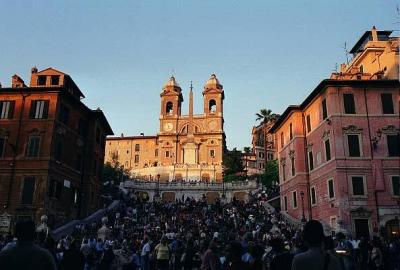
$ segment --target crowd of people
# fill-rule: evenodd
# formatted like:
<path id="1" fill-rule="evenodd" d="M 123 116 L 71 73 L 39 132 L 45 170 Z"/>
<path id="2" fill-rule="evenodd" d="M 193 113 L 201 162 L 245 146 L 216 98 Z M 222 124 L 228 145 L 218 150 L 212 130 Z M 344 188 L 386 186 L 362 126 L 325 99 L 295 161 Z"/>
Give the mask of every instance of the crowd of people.
<path id="1" fill-rule="evenodd" d="M 321 222 L 309 220 L 301 230 L 292 227 L 280 218 L 279 214 L 264 207 L 263 194 L 252 195 L 248 202 L 233 201 L 223 205 L 219 200 L 214 204 L 207 204 L 205 199 L 197 201 L 190 198 L 183 198 L 174 202 L 149 202 L 133 196 L 128 200 L 124 200 L 97 223 L 77 225 L 72 233 L 56 241 L 45 231 L 36 232 L 32 221 L 17 222 L 15 235 L 0 239 L 0 269 L 35 269 L 132 270 L 136 269 L 145 270 L 245 270 L 326 269 L 387 269 L 400 270 L 400 244 L 398 239 L 382 240 L 375 236 L 370 242 L 366 239 L 352 240 L 347 238 L 345 234 L 339 233 L 334 236 L 325 236 Z"/>

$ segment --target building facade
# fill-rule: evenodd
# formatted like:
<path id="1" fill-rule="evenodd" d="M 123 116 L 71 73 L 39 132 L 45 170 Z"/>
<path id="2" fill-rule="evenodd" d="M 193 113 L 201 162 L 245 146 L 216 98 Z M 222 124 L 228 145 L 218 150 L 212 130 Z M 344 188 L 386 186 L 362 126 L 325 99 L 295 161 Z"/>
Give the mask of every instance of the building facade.
<path id="1" fill-rule="evenodd" d="M 12 86 L 0 88 L 0 202 L 1 206 L 0 215 L 8 215 L 13 220 L 18 218 L 31 217 L 37 220 L 45 213 L 49 218 L 49 225 L 55 225 L 88 213 L 100 206 L 100 179 L 104 156 L 105 139 L 112 131 L 101 109 L 92 110 L 82 103 L 83 94 L 69 75 L 51 68 L 40 71 L 32 67 L 30 85 L 26 86 L 23 80 L 17 75 L 12 76 Z"/>
<path id="2" fill-rule="evenodd" d="M 183 97 L 181 88 L 173 76 L 165 85 L 160 95 L 161 100 L 160 117 L 160 129 L 157 135 L 149 136 L 111 137 L 107 138 L 105 162 L 111 162 L 118 152 L 117 158 L 120 164 L 131 171 L 134 178 L 165 181 L 199 181 L 218 182 L 222 180 L 222 160 L 225 147 L 225 140 L 223 111 L 224 89 L 214 74 L 204 85 L 203 96 L 203 114 L 193 114 L 193 91 L 191 86 L 189 97 L 189 115 L 182 115 L 182 109 Z"/>
<path id="3" fill-rule="evenodd" d="M 400 85 L 397 74 L 389 72 L 389 65 L 381 57 L 381 65 L 371 69 L 359 66 L 350 66 L 343 72 L 332 74 L 331 79 L 323 80 L 300 105 L 288 107 L 271 130 L 276 138 L 279 164 L 281 203 L 283 211 L 296 219 L 311 218 L 322 221 L 326 229 L 333 231 L 343 230 L 353 233 L 354 237 L 369 236 L 375 233 L 399 234 L 400 198 L 400 120 L 399 115 Z M 357 53 L 351 63 L 358 64 L 364 59 L 358 59 L 379 45 L 385 48 L 393 48 L 392 44 L 399 38 L 383 37 L 388 32 L 372 30 L 365 33 L 358 43 L 362 47 L 355 49 Z M 397 52 L 391 52 L 392 57 L 398 59 L 398 45 Z M 394 59 L 387 62 L 392 63 Z"/>
<path id="4" fill-rule="evenodd" d="M 269 132 L 270 129 L 273 125 L 275 121 L 271 121 L 267 122 L 264 122 L 252 128 L 252 151 L 255 155 L 256 161 L 256 169 L 259 171 L 256 173 L 264 173 L 266 168 L 266 163 L 275 159 L 275 151 L 276 153 L 274 142 L 274 138 L 273 134 Z"/>

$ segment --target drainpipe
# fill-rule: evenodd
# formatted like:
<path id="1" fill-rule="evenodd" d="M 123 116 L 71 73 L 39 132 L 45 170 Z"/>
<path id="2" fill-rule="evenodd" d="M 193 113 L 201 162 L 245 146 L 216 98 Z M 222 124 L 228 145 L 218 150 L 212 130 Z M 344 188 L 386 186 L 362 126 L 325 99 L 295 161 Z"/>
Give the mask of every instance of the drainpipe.
<path id="1" fill-rule="evenodd" d="M 13 152 L 12 161 L 10 164 L 11 170 L 7 196 L 7 201 L 3 208 L 6 209 L 9 207 L 10 203 L 10 199 L 11 195 L 12 185 L 15 179 L 16 169 L 16 159 L 19 147 L 21 129 L 22 125 L 22 120 L 24 112 L 25 102 L 26 97 L 30 96 L 32 94 L 23 94 L 21 89 L 20 93 L 22 97 L 21 109 L 18 121 L 18 127 L 17 131 L 15 144 L 9 144 L 12 148 Z"/>
<path id="2" fill-rule="evenodd" d="M 370 147 L 371 155 L 371 166 L 374 159 L 374 150 L 372 145 L 372 141 L 370 125 L 369 116 L 369 112 L 368 108 L 366 92 L 366 88 L 364 88 L 364 99 L 366 111 L 367 120 L 368 128 L 369 143 Z M 374 197 L 376 210 L 377 220 L 377 225 L 379 228 L 380 224 L 379 207 L 378 196 L 378 192 L 380 191 L 374 190 Z"/>
<path id="3" fill-rule="evenodd" d="M 310 199 L 310 188 L 309 169 L 309 163 L 307 149 L 307 144 L 308 144 L 306 135 L 305 116 L 303 111 L 302 113 L 302 117 L 303 135 L 304 147 L 305 151 L 306 171 L 306 181 L 307 193 L 306 191 L 307 196 L 307 200 L 309 215 L 309 220 L 312 219 L 312 209 Z"/>

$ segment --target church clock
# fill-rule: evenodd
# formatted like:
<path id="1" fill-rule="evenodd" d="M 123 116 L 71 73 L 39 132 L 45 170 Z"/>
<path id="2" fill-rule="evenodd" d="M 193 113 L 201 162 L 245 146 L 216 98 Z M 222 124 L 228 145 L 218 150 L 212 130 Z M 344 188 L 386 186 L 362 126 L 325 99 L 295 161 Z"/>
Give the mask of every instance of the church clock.
<path id="1" fill-rule="evenodd" d="M 173 124 L 171 122 L 168 122 L 164 123 L 164 131 L 168 132 L 172 131 L 173 127 Z"/>

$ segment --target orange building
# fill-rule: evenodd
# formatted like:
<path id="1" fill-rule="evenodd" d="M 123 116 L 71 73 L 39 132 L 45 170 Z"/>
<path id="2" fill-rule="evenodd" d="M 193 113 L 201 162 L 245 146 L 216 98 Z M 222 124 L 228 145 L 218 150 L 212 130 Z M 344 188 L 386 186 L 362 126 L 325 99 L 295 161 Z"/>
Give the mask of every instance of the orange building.
<path id="1" fill-rule="evenodd" d="M 182 115 L 183 96 L 181 88 L 173 76 L 165 85 L 160 95 L 161 99 L 160 122 L 160 131 L 156 136 L 107 137 L 105 162 L 111 162 L 113 158 L 117 157 L 120 164 L 129 169 L 135 178 L 155 179 L 159 177 L 161 181 L 222 181 L 222 161 L 225 144 L 223 109 L 224 92 L 223 87 L 213 73 L 204 86 L 203 95 L 203 114 L 193 114 L 193 90 L 191 86 L 189 97 L 189 115 Z"/>
<path id="2" fill-rule="evenodd" d="M 51 68 L 38 72 L 37 68 L 32 68 L 31 78 L 29 88 L 17 74 L 12 77 L 12 86 L 0 88 L 0 203 L 1 207 L 0 214 L 8 216 L 12 221 L 17 218 L 32 217 L 37 220 L 45 213 L 49 218 L 49 225 L 57 225 L 86 214 L 94 210 L 100 205 L 99 192 L 101 185 L 100 178 L 104 155 L 105 137 L 113 133 L 101 109 L 92 110 L 82 103 L 83 94 L 69 75 Z"/>

